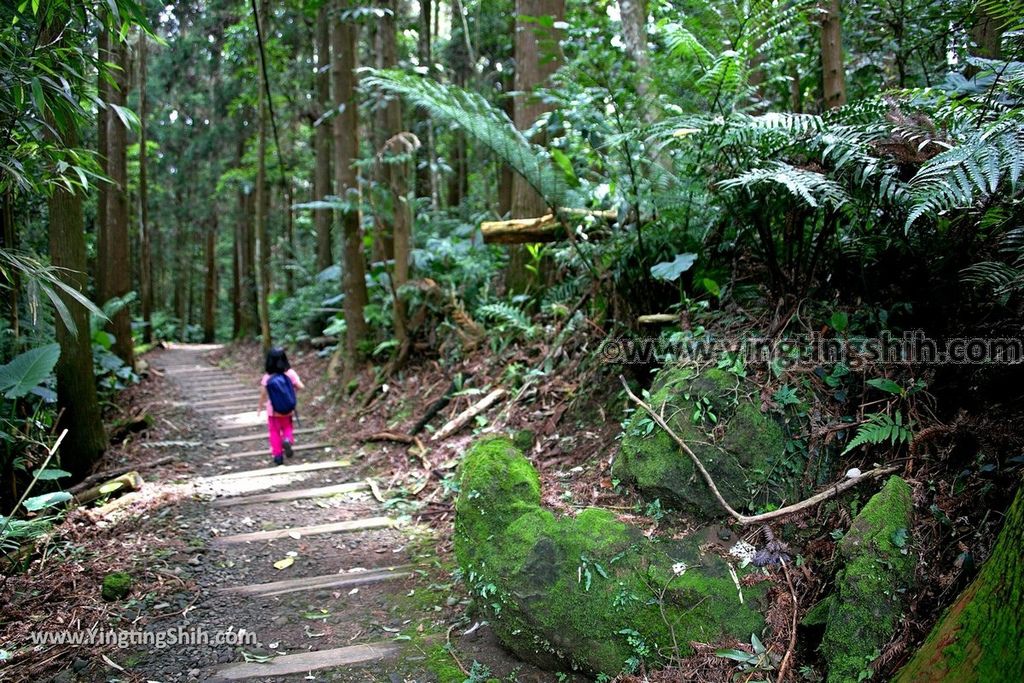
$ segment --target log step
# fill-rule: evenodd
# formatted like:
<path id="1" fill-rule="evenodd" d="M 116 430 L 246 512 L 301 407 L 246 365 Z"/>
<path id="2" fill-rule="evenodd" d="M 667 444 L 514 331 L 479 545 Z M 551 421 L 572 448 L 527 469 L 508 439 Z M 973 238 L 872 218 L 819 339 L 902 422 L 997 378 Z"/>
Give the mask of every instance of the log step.
<path id="1" fill-rule="evenodd" d="M 336 469 L 351 466 L 347 461 L 333 461 L 327 462 L 304 463 L 299 465 L 285 466 L 279 466 L 234 472 L 208 477 L 201 481 L 208 483 L 212 481 L 220 481 L 272 475 L 283 475 L 308 472 L 329 469 Z"/>
<path id="2" fill-rule="evenodd" d="M 257 434 L 236 436 L 216 439 L 215 443 L 219 445 L 223 445 L 263 439 L 267 436 L 265 431 Z M 294 429 L 293 434 L 298 435 L 322 433 L 324 429 L 317 427 Z"/>
<path id="3" fill-rule="evenodd" d="M 402 566 L 356 572 L 332 574 L 248 585 L 223 587 L 215 589 L 214 593 L 225 593 L 263 597 L 271 597 L 296 592 L 333 588 L 349 588 L 409 577 L 412 573 L 408 566 Z"/>
<path id="4" fill-rule="evenodd" d="M 335 667 L 352 666 L 394 658 L 401 652 L 400 644 L 381 640 L 380 642 L 356 645 L 328 650 L 300 653 L 276 657 L 266 662 L 249 662 L 222 666 L 209 672 L 209 677 L 203 680 L 218 682 L 264 679 L 273 680 L 281 680 L 285 676 L 295 674 L 307 674 L 313 671 Z"/>
<path id="5" fill-rule="evenodd" d="M 225 460 L 257 456 L 269 456 L 269 451 L 267 448 L 259 449 L 242 452 L 216 456 L 218 460 Z M 293 445 L 293 452 L 298 452 L 329 448 L 331 447 L 331 444 L 325 443 L 312 443 L 312 444 Z"/>
<path id="6" fill-rule="evenodd" d="M 306 536 L 374 530 L 394 527 L 397 523 L 395 519 L 387 517 L 374 517 L 362 519 L 351 520 L 301 527 L 253 532 L 215 538 L 211 540 L 210 547 L 220 547 L 244 543 L 270 541 L 293 537 L 293 534 L 299 534 L 300 538 Z"/>
<path id="7" fill-rule="evenodd" d="M 369 482 L 354 482 L 335 485 L 311 488 L 281 491 L 263 494 L 249 495 L 242 495 L 219 498 L 212 501 L 210 507 L 221 508 L 244 505 L 278 502 L 323 497 L 366 490 L 370 488 Z"/>

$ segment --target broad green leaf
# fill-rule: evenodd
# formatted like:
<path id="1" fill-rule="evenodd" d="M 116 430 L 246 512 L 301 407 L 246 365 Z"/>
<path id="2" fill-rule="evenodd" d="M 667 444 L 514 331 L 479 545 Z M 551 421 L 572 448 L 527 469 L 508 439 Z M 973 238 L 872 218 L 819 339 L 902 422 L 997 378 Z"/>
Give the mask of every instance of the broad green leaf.
<path id="1" fill-rule="evenodd" d="M 31 512 L 38 511 L 42 509 L 59 505 L 70 500 L 73 496 L 69 493 L 64 491 L 58 491 L 28 498 L 23 504 L 26 510 Z"/>
<path id="2" fill-rule="evenodd" d="M 9 400 L 24 397 L 51 374 L 60 356 L 60 345 L 53 343 L 24 352 L 7 364 L 0 367 L 0 389 Z"/>
<path id="3" fill-rule="evenodd" d="M 900 395 L 903 393 L 903 388 L 895 382 L 886 378 L 876 378 L 867 381 L 868 385 L 885 392 L 893 394 Z M 898 413 L 897 417 L 900 417 Z"/>
<path id="4" fill-rule="evenodd" d="M 690 269 L 697 259 L 697 255 L 693 253 L 683 253 L 677 255 L 674 260 L 656 264 L 650 268 L 650 272 L 653 277 L 663 280 L 672 282 L 677 281 L 682 274 Z"/>
<path id="5" fill-rule="evenodd" d="M 35 474 L 36 479 L 41 480 L 55 480 L 71 476 L 71 473 L 61 469 L 55 468 L 47 468 L 47 469 L 39 471 Z"/>

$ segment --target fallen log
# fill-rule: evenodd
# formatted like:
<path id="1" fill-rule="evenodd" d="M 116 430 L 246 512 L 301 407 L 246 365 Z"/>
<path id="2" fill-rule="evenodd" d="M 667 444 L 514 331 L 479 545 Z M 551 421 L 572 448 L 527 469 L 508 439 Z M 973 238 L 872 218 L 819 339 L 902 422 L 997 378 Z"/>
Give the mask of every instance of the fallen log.
<path id="1" fill-rule="evenodd" d="M 636 319 L 637 325 L 656 325 L 671 324 L 680 321 L 680 316 L 676 314 L 649 314 L 640 316 Z"/>
<path id="2" fill-rule="evenodd" d="M 140 472 L 156 467 L 171 463 L 179 459 L 177 456 L 166 456 L 141 464 L 136 464 L 108 470 L 91 475 L 78 484 L 67 490 L 74 495 L 86 490 L 96 482 L 106 479 L 112 479 L 124 474 L 135 471 Z"/>
<path id="3" fill-rule="evenodd" d="M 116 492 L 122 493 L 139 490 L 144 482 L 142 478 L 137 471 L 131 471 L 96 486 L 89 488 L 74 496 L 74 500 L 77 505 L 85 505 L 100 498 Z"/>
<path id="4" fill-rule="evenodd" d="M 467 424 L 475 417 L 485 411 L 494 404 L 504 397 L 506 390 L 498 388 L 494 390 L 482 399 L 465 410 L 440 428 L 431 438 L 432 441 L 439 441 L 455 433 Z"/>
<path id="5" fill-rule="evenodd" d="M 560 241 L 567 238 L 565 228 L 552 212 L 539 217 L 514 219 L 499 221 L 486 221 L 481 223 L 484 243 L 493 244 L 517 244 Z M 618 217 L 616 211 L 596 211 L 581 209 L 562 209 L 564 214 L 582 217 L 591 216 L 605 220 L 614 220 Z"/>

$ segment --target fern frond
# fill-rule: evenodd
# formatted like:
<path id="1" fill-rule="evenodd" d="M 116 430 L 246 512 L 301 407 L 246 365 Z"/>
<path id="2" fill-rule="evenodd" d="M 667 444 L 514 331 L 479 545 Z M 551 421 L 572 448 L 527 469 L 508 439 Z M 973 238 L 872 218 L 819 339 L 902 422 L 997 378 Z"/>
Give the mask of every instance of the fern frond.
<path id="1" fill-rule="evenodd" d="M 502 301 L 483 305 L 476 309 L 477 318 L 494 322 L 507 329 L 511 329 L 519 332 L 528 338 L 533 337 L 537 330 L 525 312 L 507 302 Z"/>
<path id="2" fill-rule="evenodd" d="M 720 187 L 728 189 L 750 189 L 762 184 L 779 185 L 813 209 L 823 205 L 838 208 L 849 200 L 848 194 L 838 183 L 821 173 L 795 167 L 783 162 L 775 162 L 767 167 L 753 169 L 733 178 L 719 183 Z"/>
<path id="3" fill-rule="evenodd" d="M 451 85 L 442 84 L 434 80 L 394 70 L 367 70 L 369 75 L 363 77 L 362 82 L 365 86 L 378 89 L 401 96 L 413 104 L 424 109 L 432 116 L 462 129 L 486 147 L 518 173 L 543 197 L 550 207 L 559 208 L 569 207 L 568 189 L 563 172 L 556 168 L 548 152 L 543 148 L 528 141 L 504 112 L 491 104 L 482 95 Z"/>
<path id="4" fill-rule="evenodd" d="M 902 413 L 896 412 L 895 418 L 885 413 L 873 413 L 859 427 L 855 436 L 843 451 L 844 455 L 857 447 L 868 444 L 879 445 L 888 442 L 891 447 L 900 444 L 909 444 L 913 437 L 912 426 L 911 422 L 904 423 Z"/>

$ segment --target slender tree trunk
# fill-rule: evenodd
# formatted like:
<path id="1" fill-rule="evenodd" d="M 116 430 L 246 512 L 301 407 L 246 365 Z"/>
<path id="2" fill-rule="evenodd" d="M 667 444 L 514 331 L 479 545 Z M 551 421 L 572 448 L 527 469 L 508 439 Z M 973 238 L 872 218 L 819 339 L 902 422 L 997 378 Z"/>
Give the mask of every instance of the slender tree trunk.
<path id="1" fill-rule="evenodd" d="M 332 34 L 332 74 L 335 99 L 341 113 L 334 118 L 334 141 L 336 189 L 343 200 L 349 204 L 349 208 L 339 212 L 341 216 L 343 248 L 343 283 L 346 336 L 344 364 L 344 378 L 351 378 L 362 356 L 361 345 L 369 334 L 363 311 L 368 299 L 365 281 L 365 264 L 358 208 L 358 176 L 354 163 L 359 157 L 358 104 L 356 96 L 357 26 L 350 21 L 336 21 Z M 351 7 L 351 0 L 339 0 L 337 6 L 340 12 Z"/>
<path id="2" fill-rule="evenodd" d="M 514 123 L 519 130 L 527 130 L 540 115 L 548 111 L 550 107 L 531 95 L 534 89 L 545 84 L 561 63 L 561 51 L 558 41 L 561 32 L 553 28 L 547 28 L 530 18 L 551 17 L 555 23 L 564 19 L 565 0 L 516 0 L 516 20 L 514 44 L 516 65 L 515 74 L 515 91 L 519 93 L 514 102 Z M 543 215 L 548 209 L 546 201 L 517 173 L 513 179 L 511 205 L 511 218 L 525 218 Z M 525 247 L 510 249 L 510 258 L 506 276 L 506 288 L 513 293 L 526 291 L 537 278 L 527 270 L 528 256 Z"/>
<path id="3" fill-rule="evenodd" d="M 401 364 L 408 352 L 408 334 L 405 303 L 398 291 L 408 282 L 412 217 L 409 196 L 408 164 L 404 162 L 396 163 L 381 163 L 391 194 L 392 215 L 391 236 L 394 265 L 391 278 L 394 298 L 393 319 L 395 335 L 400 347 L 393 368 Z M 399 0 L 384 0 L 384 8 L 392 11 L 379 24 L 381 66 L 386 69 L 395 68 L 398 62 L 396 34 L 400 9 Z M 409 152 L 398 137 L 403 131 L 403 121 L 401 101 L 398 97 L 391 97 L 383 107 L 383 128 L 389 142 L 382 151 L 385 157 Z"/>
<path id="4" fill-rule="evenodd" d="M 924 683 L 946 681 L 1024 681 L 1024 660 L 1019 655 L 1020 644 L 1024 638 L 1024 555 L 1020 552 L 1024 544 L 1024 486 L 1020 486 L 1004 519 L 1004 524 L 991 554 L 978 575 L 940 619 L 922 646 L 895 679 L 900 683 Z"/>
<path id="5" fill-rule="evenodd" d="M 153 340 L 152 325 L 153 293 L 151 239 L 149 232 L 150 228 L 148 220 L 147 131 L 147 39 L 144 32 L 140 30 L 138 42 L 139 92 L 138 116 L 140 120 L 139 143 L 139 174 L 138 181 L 140 264 L 139 272 L 141 307 L 143 322 L 143 341 L 148 344 Z"/>
<path id="6" fill-rule="evenodd" d="M 258 54 L 259 66 L 261 73 L 258 86 L 258 138 L 256 194 L 255 233 L 256 255 L 258 275 L 258 298 L 260 329 L 263 348 L 268 351 L 272 345 L 269 314 L 269 301 L 271 284 L 270 271 L 270 245 L 268 223 L 270 203 L 269 189 L 266 177 L 266 160 L 268 113 L 268 107 L 262 75 L 266 68 L 262 61 L 262 54 Z M 269 4 L 267 0 L 261 0 L 259 13 L 256 19 L 262 29 L 268 28 Z M 268 34 L 264 29 L 264 36 Z"/>
<path id="7" fill-rule="evenodd" d="M 422 143 L 418 157 L 418 164 L 416 174 L 416 195 L 430 197 L 432 210 L 438 210 L 438 197 L 433 123 L 431 118 L 423 112 L 418 112 L 419 119 L 416 131 Z M 432 0 L 419 0 L 420 11 L 418 25 L 417 61 L 421 69 L 425 69 L 428 78 L 433 72 L 432 37 Z"/>
<path id="8" fill-rule="evenodd" d="M 0 231 L 0 246 L 8 250 L 16 250 L 18 246 L 17 233 L 14 218 L 13 193 L 9 189 L 4 192 L 0 206 L 0 223 L 3 227 Z M 9 322 L 15 342 L 19 341 L 20 333 L 20 312 L 19 308 L 20 292 L 20 279 L 16 270 L 11 270 L 8 294 L 8 308 Z"/>
<path id="9" fill-rule="evenodd" d="M 839 0 L 827 0 L 822 7 L 823 11 L 821 27 L 821 62 L 823 82 L 823 99 L 825 108 L 835 108 L 844 105 L 846 101 L 845 69 L 844 65 L 841 32 L 841 13 Z"/>
<path id="10" fill-rule="evenodd" d="M 1002 38 L 1007 22 L 996 18 L 990 15 L 982 4 L 978 3 L 974 12 L 976 20 L 971 32 L 971 36 L 974 46 L 971 52 L 976 56 L 988 59 L 1002 59 Z"/>
<path id="11" fill-rule="evenodd" d="M 648 93 L 649 69 L 649 58 L 647 50 L 648 39 L 647 34 L 647 0 L 618 0 L 623 42 L 630 57 L 635 64 L 637 73 L 636 86 L 637 93 L 642 99 Z"/>
<path id="12" fill-rule="evenodd" d="M 86 476 L 104 452 L 107 442 L 97 398 L 89 326 L 89 312 L 66 294 L 58 293 L 68 308 L 75 330 L 68 329 L 60 316 L 55 316 L 55 331 L 61 353 L 55 368 L 58 402 L 58 429 L 67 429 L 69 433 L 60 450 L 60 465 L 77 478 Z M 81 195 L 70 191 L 62 185 L 57 185 L 47 201 L 49 224 L 49 246 L 52 265 L 60 269 L 65 282 L 85 294 L 87 283 L 87 263 Z M 61 130 L 61 139 L 53 140 L 65 148 L 76 148 L 79 143 L 76 124 L 71 122 L 71 127 Z M 56 22 L 45 29 L 47 45 L 63 26 Z M 52 128 L 58 128 L 51 116 L 49 123 Z"/>
<path id="13" fill-rule="evenodd" d="M 97 161 L 102 176 L 108 176 L 108 130 L 111 113 L 107 104 L 110 100 L 110 85 L 106 78 L 106 70 L 101 66 L 97 71 L 97 94 L 102 103 L 97 108 Z M 107 290 L 105 269 L 102 265 L 102 259 L 108 251 L 106 243 L 107 211 L 107 183 L 101 180 L 97 184 L 96 247 L 97 254 L 94 268 L 96 292 L 99 297 Z M 106 28 L 101 27 L 97 37 L 98 57 L 101 62 L 110 62 L 109 44 L 111 38 Z"/>
<path id="14" fill-rule="evenodd" d="M 328 6 L 325 2 L 319 9 L 316 25 L 317 74 L 315 79 L 317 96 L 317 117 L 322 117 L 330 107 L 330 26 L 328 14 Z M 322 121 L 315 127 L 314 138 L 315 159 L 314 178 L 314 201 L 324 201 L 328 195 L 334 194 L 331 175 L 331 132 L 328 121 Z M 333 216 L 332 211 L 325 209 L 318 209 L 313 212 L 317 239 L 317 271 L 321 272 L 333 264 L 331 227 Z"/>
<path id="15" fill-rule="evenodd" d="M 203 319 L 203 339 L 205 343 L 211 343 L 215 341 L 216 331 L 216 319 L 218 296 L 218 272 L 216 254 L 218 223 L 217 213 L 213 212 L 211 216 L 211 223 L 206 230 L 205 241 L 205 277 Z"/>
<path id="16" fill-rule="evenodd" d="M 240 335 L 241 323 L 242 294 L 241 277 L 241 266 L 240 255 L 243 242 L 240 219 L 236 219 L 233 229 L 232 254 L 232 280 L 231 284 L 232 322 L 232 339 L 238 339 Z"/>
<path id="17" fill-rule="evenodd" d="M 112 182 L 107 191 L 106 214 L 107 224 L 103 231 L 98 269 L 103 271 L 104 289 L 99 292 L 102 304 L 113 298 L 126 296 L 132 290 L 127 185 L 127 129 L 118 115 L 109 115 L 108 120 L 107 136 L 108 146 L 108 174 Z M 111 329 L 115 338 L 112 351 L 131 367 L 134 363 L 134 357 L 130 307 L 125 306 L 111 317 Z M 112 36 L 109 51 L 112 63 L 120 68 L 113 73 L 115 83 L 110 92 L 110 103 L 120 106 L 125 106 L 127 91 L 126 72 L 127 46 Z"/>

